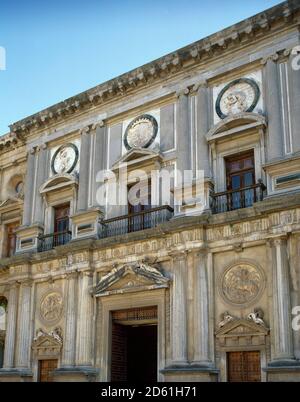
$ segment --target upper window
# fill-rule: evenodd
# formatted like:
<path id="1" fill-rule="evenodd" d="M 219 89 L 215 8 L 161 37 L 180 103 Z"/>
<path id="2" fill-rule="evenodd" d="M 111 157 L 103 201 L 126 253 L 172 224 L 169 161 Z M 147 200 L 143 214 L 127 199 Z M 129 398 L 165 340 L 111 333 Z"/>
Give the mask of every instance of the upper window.
<path id="1" fill-rule="evenodd" d="M 19 226 L 19 222 L 13 222 L 15 223 L 7 224 L 6 227 L 7 238 L 6 241 L 6 251 L 5 255 L 6 257 L 10 257 L 14 255 L 16 247 L 16 235 L 15 231 L 18 226 Z"/>

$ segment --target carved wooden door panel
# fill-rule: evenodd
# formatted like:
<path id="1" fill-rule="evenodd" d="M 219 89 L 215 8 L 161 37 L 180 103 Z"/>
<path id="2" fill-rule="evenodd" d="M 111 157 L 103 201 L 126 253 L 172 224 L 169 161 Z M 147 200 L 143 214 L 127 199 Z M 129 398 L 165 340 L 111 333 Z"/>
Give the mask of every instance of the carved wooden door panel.
<path id="1" fill-rule="evenodd" d="M 231 352 L 227 353 L 227 364 L 228 382 L 260 382 L 261 380 L 260 351 L 250 351 L 246 352 L 242 351 L 240 352 Z"/>
<path id="2" fill-rule="evenodd" d="M 39 363 L 39 381 L 42 382 L 53 382 L 53 372 L 57 367 L 57 360 L 55 359 L 47 360 L 40 360 Z"/>

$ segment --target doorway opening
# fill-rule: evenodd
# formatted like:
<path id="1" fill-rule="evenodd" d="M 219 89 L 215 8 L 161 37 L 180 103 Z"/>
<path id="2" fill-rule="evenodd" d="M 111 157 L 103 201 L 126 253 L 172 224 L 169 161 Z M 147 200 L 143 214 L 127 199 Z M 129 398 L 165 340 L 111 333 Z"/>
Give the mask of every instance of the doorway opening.
<path id="1" fill-rule="evenodd" d="M 134 309 L 117 311 L 112 313 L 112 333 L 111 356 L 111 382 L 123 381 L 130 382 L 157 382 L 157 317 L 157 307 L 148 307 L 144 309 Z"/>

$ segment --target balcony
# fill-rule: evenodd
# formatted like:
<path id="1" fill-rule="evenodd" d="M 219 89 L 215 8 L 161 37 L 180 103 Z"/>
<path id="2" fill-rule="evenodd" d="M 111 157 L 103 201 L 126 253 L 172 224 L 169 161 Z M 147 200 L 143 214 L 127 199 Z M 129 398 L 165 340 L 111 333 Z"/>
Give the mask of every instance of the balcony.
<path id="1" fill-rule="evenodd" d="M 63 231 L 65 232 L 60 232 L 49 234 L 44 235 L 40 235 L 38 238 L 38 252 L 48 251 L 58 246 L 64 245 L 71 241 L 72 236 L 70 231 Z"/>
<path id="2" fill-rule="evenodd" d="M 235 190 L 226 191 L 212 194 L 212 213 L 214 214 L 231 211 L 243 208 L 251 207 L 255 202 L 263 200 L 266 187 L 262 182 L 258 182 L 257 184 Z"/>
<path id="3" fill-rule="evenodd" d="M 153 208 L 139 212 L 121 216 L 101 221 L 102 229 L 100 234 L 100 238 L 105 238 L 120 235 L 126 234 L 152 228 L 171 219 L 174 211 L 171 207 L 166 205 L 164 206 Z"/>

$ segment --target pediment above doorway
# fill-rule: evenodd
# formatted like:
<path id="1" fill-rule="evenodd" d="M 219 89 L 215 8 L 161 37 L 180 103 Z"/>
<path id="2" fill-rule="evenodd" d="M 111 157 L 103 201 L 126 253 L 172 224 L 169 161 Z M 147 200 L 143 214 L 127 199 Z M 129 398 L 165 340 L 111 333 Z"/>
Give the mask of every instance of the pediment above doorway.
<path id="1" fill-rule="evenodd" d="M 97 297 L 122 293 L 143 291 L 168 287 L 170 279 L 165 276 L 156 268 L 146 263 L 139 262 L 137 263 L 129 263 L 113 268 L 109 273 L 102 277 L 94 289 L 94 296 Z"/>

